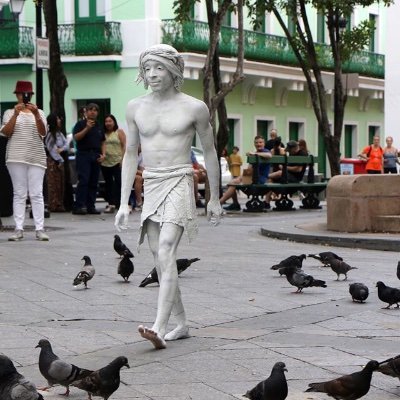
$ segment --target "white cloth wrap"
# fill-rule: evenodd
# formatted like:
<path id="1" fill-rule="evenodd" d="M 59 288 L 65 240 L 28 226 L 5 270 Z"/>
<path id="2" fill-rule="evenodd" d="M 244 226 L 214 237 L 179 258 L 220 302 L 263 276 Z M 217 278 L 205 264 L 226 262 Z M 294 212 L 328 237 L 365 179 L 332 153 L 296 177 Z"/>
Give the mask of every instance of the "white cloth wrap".
<path id="1" fill-rule="evenodd" d="M 194 239 L 198 231 L 196 207 L 194 195 L 193 172 L 193 168 L 191 164 L 182 164 L 169 167 L 155 168 L 147 168 L 143 171 L 144 185 L 144 201 L 141 216 L 141 225 L 139 234 L 138 247 L 142 244 L 146 233 L 146 221 L 149 219 L 160 224 L 160 228 L 163 223 L 173 223 L 183 227 L 190 243 Z"/>

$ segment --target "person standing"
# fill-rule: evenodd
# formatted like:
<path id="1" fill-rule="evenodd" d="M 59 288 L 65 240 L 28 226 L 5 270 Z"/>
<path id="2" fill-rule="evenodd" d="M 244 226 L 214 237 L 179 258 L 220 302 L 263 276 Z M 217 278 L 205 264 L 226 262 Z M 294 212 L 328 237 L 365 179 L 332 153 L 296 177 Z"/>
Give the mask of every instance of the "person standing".
<path id="1" fill-rule="evenodd" d="M 103 212 L 107 213 L 114 213 L 115 209 L 118 209 L 120 204 L 121 184 L 121 164 L 125 150 L 126 140 L 125 132 L 119 128 L 118 124 L 114 115 L 110 114 L 105 117 L 104 123 L 105 139 L 105 157 L 101 164 L 101 169 L 105 183 L 105 200 L 109 203 Z"/>
<path id="2" fill-rule="evenodd" d="M 180 88 L 183 82 L 184 61 L 182 55 L 169 45 L 161 44 L 148 48 L 139 56 L 139 71 L 138 82 L 143 81 L 146 89 L 150 86 L 152 92 L 132 100 L 128 103 L 126 117 L 128 125 L 127 146 L 122 167 L 122 188 L 120 208 L 115 218 L 115 225 L 118 230 L 127 228 L 129 213 L 128 201 L 137 167 L 138 147 L 140 141 L 145 169 L 143 173 L 144 181 L 144 197 L 139 238 L 139 245 L 143 242 L 144 237 L 147 233 L 149 245 L 160 280 L 160 285 L 156 320 L 151 328 L 141 325 L 137 328 L 141 336 L 151 342 L 156 349 L 166 348 L 166 341 L 186 338 L 190 335 L 178 282 L 176 263 L 177 251 L 182 235 L 186 233 L 190 242 L 197 233 L 196 212 L 193 190 L 193 169 L 190 157 L 191 144 L 197 131 L 202 145 L 210 186 L 210 198 L 207 209 L 207 217 L 215 225 L 219 223 L 222 212 L 218 199 L 219 187 L 219 165 L 216 153 L 208 108 L 205 103 L 181 92 Z M 175 316 L 178 325 L 171 332 L 165 333 L 172 312 Z"/>
<path id="3" fill-rule="evenodd" d="M 15 91 L 18 102 L 13 108 L 5 111 L 0 132 L 8 138 L 6 154 L 6 163 L 13 185 L 13 213 L 15 224 L 15 233 L 9 237 L 8 241 L 18 241 L 24 238 L 24 226 L 27 197 L 29 193 L 36 233 L 36 239 L 42 241 L 48 241 L 49 237 L 44 231 L 44 215 L 43 182 L 46 166 L 46 155 L 43 141 L 46 134 L 46 120 L 44 112 L 30 101 L 34 93 L 31 81 L 17 81 Z"/>
<path id="4" fill-rule="evenodd" d="M 363 159 L 367 162 L 366 166 L 366 170 L 367 174 L 383 174 L 383 150 L 380 144 L 380 136 L 375 135 L 373 139 L 373 143 L 362 150 L 362 153 L 359 154 L 359 158 Z"/>
<path id="5" fill-rule="evenodd" d="M 393 145 L 393 139 L 390 135 L 386 139 L 386 146 L 383 150 L 384 166 L 384 173 L 386 174 L 390 173 L 395 174 L 397 174 L 397 164 L 399 164 L 399 159 L 398 161 L 399 154 L 397 149 Z"/>
<path id="6" fill-rule="evenodd" d="M 64 177 L 64 155 L 67 154 L 68 148 L 68 142 L 61 130 L 61 118 L 55 114 L 51 114 L 47 117 L 48 131 L 45 140 L 45 142 L 48 154 L 47 161 L 47 176 L 48 198 L 48 206 L 50 211 L 55 212 L 64 212 L 64 190 L 65 186 Z"/>
<path id="7" fill-rule="evenodd" d="M 72 213 L 77 215 L 94 214 L 102 213 L 95 208 L 100 168 L 100 164 L 105 160 L 105 135 L 102 127 L 97 120 L 99 111 L 98 105 L 94 103 L 89 103 L 86 107 L 86 118 L 78 121 L 74 127 L 73 133 L 77 148 L 76 155 L 76 168 L 78 180 L 74 207 Z"/>
<path id="8" fill-rule="evenodd" d="M 241 174 L 241 167 L 243 163 L 242 159 L 239 153 L 239 147 L 235 146 L 234 146 L 231 153 L 228 158 L 228 163 L 232 178 L 236 178 L 240 176 Z"/>

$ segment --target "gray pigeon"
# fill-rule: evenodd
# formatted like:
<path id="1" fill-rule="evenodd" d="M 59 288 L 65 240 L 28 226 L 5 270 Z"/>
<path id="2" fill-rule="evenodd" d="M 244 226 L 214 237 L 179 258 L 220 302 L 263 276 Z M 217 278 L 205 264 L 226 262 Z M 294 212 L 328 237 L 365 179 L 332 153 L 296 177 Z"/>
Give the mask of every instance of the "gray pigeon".
<path id="1" fill-rule="evenodd" d="M 345 278 L 342 280 L 347 280 L 347 274 L 350 270 L 357 269 L 357 267 L 351 267 L 350 265 L 343 261 L 335 259 L 330 259 L 328 263 L 327 262 L 327 266 L 330 266 L 333 271 L 337 274 L 337 279 L 338 281 L 341 274 L 345 275 Z"/>
<path id="2" fill-rule="evenodd" d="M 283 260 L 282 260 L 277 264 L 273 265 L 270 269 L 273 270 L 278 270 L 281 268 L 286 267 L 290 267 L 294 266 L 300 269 L 302 268 L 302 263 L 306 258 L 306 254 L 302 254 L 298 256 L 294 255 L 288 257 Z"/>
<path id="3" fill-rule="evenodd" d="M 132 252 L 129 249 L 122 241 L 119 235 L 114 235 L 114 240 L 113 245 L 114 249 L 121 257 L 123 256 L 125 252 L 129 252 L 130 257 L 133 258 L 134 256 Z"/>
<path id="4" fill-rule="evenodd" d="M 69 396 L 69 386 L 75 381 L 83 378 L 89 375 L 93 371 L 89 370 L 83 369 L 59 359 L 59 357 L 53 353 L 51 345 L 49 341 L 45 339 L 41 339 L 36 347 L 41 349 L 39 357 L 39 369 L 41 373 L 48 382 L 48 386 L 40 390 L 46 390 L 54 385 L 58 384 L 66 387 L 65 395 Z"/>
<path id="5" fill-rule="evenodd" d="M 388 303 L 388 306 L 383 308 L 389 309 L 391 305 L 396 304 L 398 309 L 399 308 L 400 296 L 400 289 L 394 288 L 387 286 L 382 282 L 378 281 L 376 285 L 378 289 L 378 297 L 382 302 L 387 303 Z"/>
<path id="6" fill-rule="evenodd" d="M 353 302 L 355 302 L 354 301 L 363 303 L 368 297 L 369 293 L 369 289 L 368 288 L 365 284 L 361 283 L 353 283 L 349 285 L 349 293 L 351 294 Z"/>
<path id="7" fill-rule="evenodd" d="M 297 291 L 294 293 L 301 293 L 304 288 L 311 287 L 322 287 L 327 288 L 326 282 L 322 280 L 314 279 L 313 276 L 306 274 L 303 270 L 294 268 L 286 268 L 286 277 L 289 283 L 293 286 L 297 287 Z"/>
<path id="8" fill-rule="evenodd" d="M 273 367 L 270 376 L 265 380 L 259 383 L 252 389 L 242 396 L 246 397 L 252 400 L 283 400 L 287 398 L 288 392 L 288 387 L 284 371 L 287 371 L 286 366 L 283 362 L 277 362 Z"/>
<path id="9" fill-rule="evenodd" d="M 81 259 L 85 261 L 84 265 L 81 269 L 81 270 L 75 278 L 73 282 L 73 286 L 76 286 L 82 283 L 84 284 L 86 290 L 87 288 L 87 282 L 92 279 L 95 274 L 95 269 L 91 262 L 91 261 L 90 257 L 85 255 L 85 256 Z"/>
<path id="10" fill-rule="evenodd" d="M 93 372 L 89 375 L 82 379 L 75 382 L 71 385 L 87 392 L 90 400 L 92 395 L 102 397 L 106 400 L 119 388 L 120 382 L 120 370 L 123 366 L 130 368 L 127 357 L 121 356 L 115 359 L 109 364 L 99 370 Z"/>
<path id="11" fill-rule="evenodd" d="M 35 385 L 29 381 L 22 375 L 18 373 L 12 361 L 6 355 L 0 355 L 0 400 L 43 400 L 43 396 L 37 392 Z"/>
<path id="12" fill-rule="evenodd" d="M 397 377 L 400 381 L 400 355 L 391 358 L 387 360 L 380 362 L 379 363 L 379 367 L 377 371 L 389 376 L 393 377 Z"/>
<path id="13" fill-rule="evenodd" d="M 187 259 L 189 258 L 184 258 L 180 259 L 177 259 L 176 262 L 178 274 L 179 275 L 183 272 L 194 262 L 196 262 L 200 260 L 199 258 Z M 144 287 L 150 284 L 155 283 L 159 283 L 158 274 L 156 268 L 154 267 L 146 277 L 140 284 L 139 287 Z"/>
<path id="14" fill-rule="evenodd" d="M 360 398 L 367 394 L 369 390 L 373 371 L 377 370 L 379 366 L 378 362 L 374 360 L 368 362 L 366 366 L 361 371 L 346 375 L 340 377 L 330 381 L 317 383 L 310 383 L 306 392 L 320 392 L 328 394 L 328 396 L 332 397 L 338 400 L 355 400 Z"/>
<path id="15" fill-rule="evenodd" d="M 322 252 L 317 254 L 308 254 L 308 258 L 309 257 L 319 260 L 324 266 L 328 266 L 327 265 L 331 259 L 336 259 L 342 261 L 344 259 L 333 252 L 329 251 L 326 252 Z"/>
<path id="16" fill-rule="evenodd" d="M 118 268 L 118 274 L 122 276 L 125 282 L 128 282 L 129 280 L 130 275 L 134 272 L 134 266 L 131 260 L 130 261 L 131 255 L 130 257 L 129 251 L 125 251 L 123 257 L 119 263 Z"/>

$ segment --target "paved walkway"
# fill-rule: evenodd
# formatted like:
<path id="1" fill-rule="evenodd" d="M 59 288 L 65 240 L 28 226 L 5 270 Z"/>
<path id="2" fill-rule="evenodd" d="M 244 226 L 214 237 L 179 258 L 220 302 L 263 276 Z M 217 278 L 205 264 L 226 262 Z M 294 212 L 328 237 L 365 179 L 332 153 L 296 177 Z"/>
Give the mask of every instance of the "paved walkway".
<path id="1" fill-rule="evenodd" d="M 278 361 L 285 361 L 288 371 L 289 399 L 326 399 L 325 394 L 303 393 L 309 382 L 330 379 L 338 375 L 359 370 L 370 359 L 382 360 L 400 353 L 400 309 L 383 310 L 374 285 L 379 279 L 392 286 L 400 286 L 395 273 L 399 257 L 397 252 L 337 247 L 269 238 L 260 234 L 262 228 L 288 234 L 296 232 L 308 223 L 308 235 L 321 236 L 321 230 L 309 228 L 323 221 L 325 211 L 297 211 L 293 212 L 256 214 L 240 213 L 227 214 L 220 226 L 214 228 L 200 215 L 200 235 L 190 246 L 184 236 L 178 257 L 197 257 L 201 259 L 182 274 L 179 280 L 192 334 L 192 338 L 168 344 L 168 349 L 157 351 L 136 332 L 140 323 L 151 324 L 156 313 L 157 287 L 138 288 L 138 284 L 152 268 L 151 256 L 146 244 L 137 254 L 135 246 L 138 232 L 139 215 L 134 213 L 130 220 L 131 229 L 120 236 L 134 251 L 135 272 L 129 285 L 116 273 L 118 260 L 112 246 L 114 232 L 112 215 L 88 216 L 74 216 L 70 214 L 53 214 L 46 222 L 51 239 L 48 243 L 34 241 L 34 232 L 27 231 L 25 241 L 15 243 L 6 241 L 10 232 L 0 232 L 0 351 L 11 357 L 20 371 L 40 386 L 46 383 L 37 368 L 39 349 L 34 349 L 40 338 L 48 338 L 59 356 L 82 367 L 93 369 L 103 366 L 120 354 L 128 357 L 131 368 L 122 370 L 121 377 L 124 383 L 110 399 L 165 400 L 217 400 L 240 399 L 244 393 L 269 375 L 272 365 Z M 293 294 L 293 288 L 269 266 L 292 254 L 315 253 L 328 249 L 342 255 L 349 264 L 359 268 L 350 272 L 348 282 L 338 282 L 335 274 L 312 259 L 305 260 L 304 270 L 318 278 L 326 280 L 328 287 L 305 289 L 303 294 Z M 365 399 L 399 399 L 398 380 L 377 373 L 373 376 L 371 389 Z M 72 287 L 72 280 L 80 269 L 82 255 L 90 255 L 97 272 L 87 290 Z M 370 296 L 365 304 L 353 304 L 347 291 L 349 282 L 363 281 L 370 289 Z M 58 399 L 64 388 L 56 387 L 44 394 L 46 400 Z M 86 393 L 72 387 L 70 399 L 86 399 Z M 12 225 L 12 218 L 3 218 L 3 224 Z"/>

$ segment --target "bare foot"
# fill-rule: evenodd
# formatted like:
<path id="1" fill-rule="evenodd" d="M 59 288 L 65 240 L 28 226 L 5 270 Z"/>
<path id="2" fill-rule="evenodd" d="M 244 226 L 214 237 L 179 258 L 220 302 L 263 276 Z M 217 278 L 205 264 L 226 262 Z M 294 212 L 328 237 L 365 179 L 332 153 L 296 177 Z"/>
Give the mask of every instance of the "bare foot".
<path id="1" fill-rule="evenodd" d="M 165 335 L 164 339 L 166 340 L 164 341 L 170 341 L 182 339 L 187 338 L 190 336 L 189 333 L 189 328 L 186 326 L 177 326 L 175 329 Z"/>
<path id="2" fill-rule="evenodd" d="M 141 336 L 146 339 L 150 341 L 154 346 L 157 349 L 162 349 L 166 348 L 166 344 L 164 339 L 160 337 L 158 333 L 142 325 L 139 325 L 138 330 Z"/>

